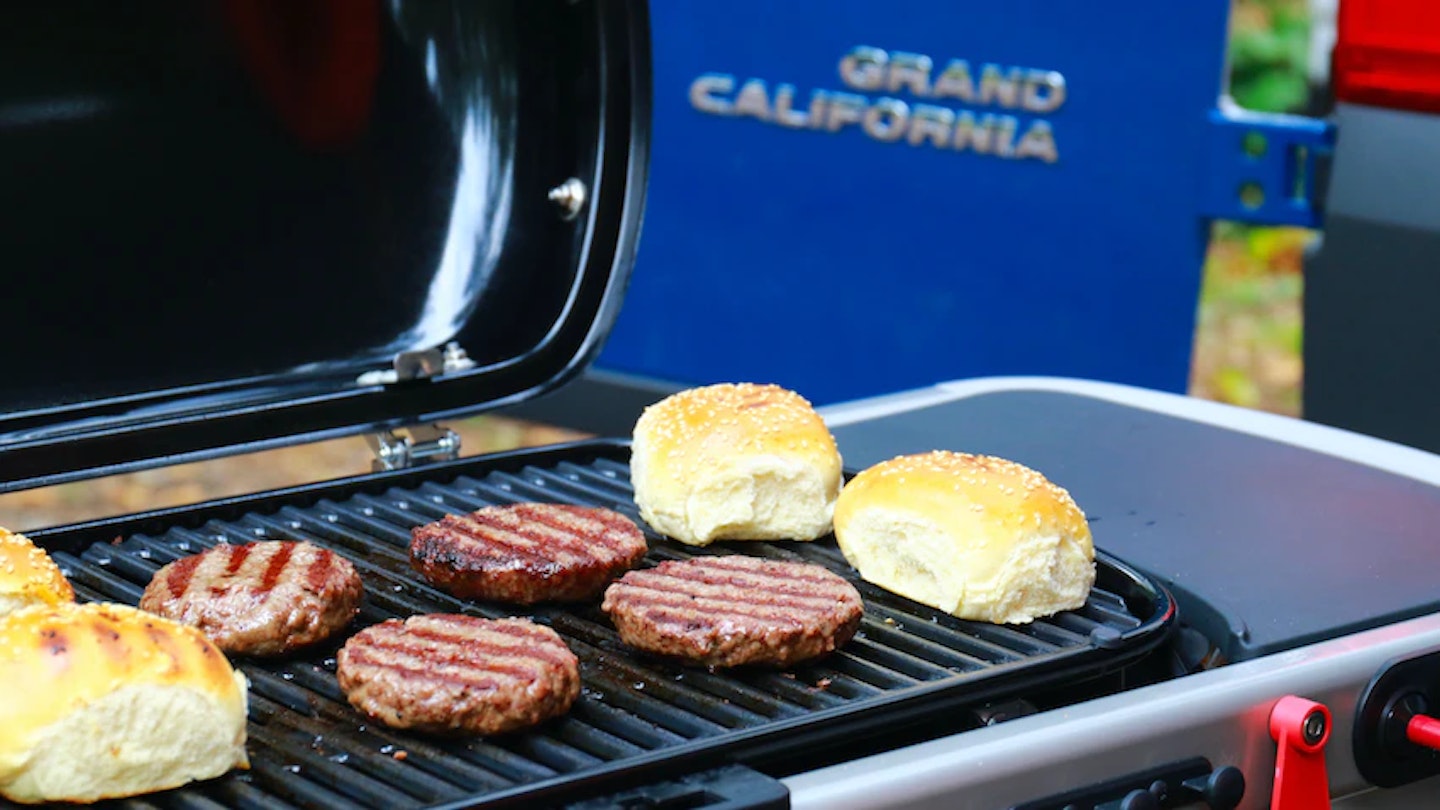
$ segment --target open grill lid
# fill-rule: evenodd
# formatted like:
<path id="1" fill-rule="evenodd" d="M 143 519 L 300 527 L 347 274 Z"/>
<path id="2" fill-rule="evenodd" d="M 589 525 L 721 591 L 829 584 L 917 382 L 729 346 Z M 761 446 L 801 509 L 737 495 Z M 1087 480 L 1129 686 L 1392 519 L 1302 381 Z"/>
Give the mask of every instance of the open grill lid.
<path id="1" fill-rule="evenodd" d="M 531 396 L 564 381 L 593 359 L 616 314 L 636 249 L 645 183 L 650 87 L 645 3 L 547 0 L 471 3 L 464 0 L 228 0 L 118 5 L 97 0 L 58 8 L 43 4 L 6 9 L 0 37 L 0 196 L 6 340 L 0 342 L 0 491 L 178 460 L 329 437 L 472 412 Z"/>

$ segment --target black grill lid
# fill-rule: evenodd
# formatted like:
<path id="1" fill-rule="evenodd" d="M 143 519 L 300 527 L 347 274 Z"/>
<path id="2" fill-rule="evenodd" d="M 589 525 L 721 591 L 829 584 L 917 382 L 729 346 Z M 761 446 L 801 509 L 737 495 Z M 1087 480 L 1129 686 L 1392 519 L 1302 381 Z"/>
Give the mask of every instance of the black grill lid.
<path id="1" fill-rule="evenodd" d="M 650 86 L 645 3 L 586 0 L 230 0 L 125 4 L 98 1 L 7 7 L 0 31 L 0 250 L 6 339 L 0 342 L 0 490 L 159 462 L 315 439 L 483 409 L 539 393 L 574 374 L 594 356 L 614 319 L 634 255 L 645 183 Z"/>

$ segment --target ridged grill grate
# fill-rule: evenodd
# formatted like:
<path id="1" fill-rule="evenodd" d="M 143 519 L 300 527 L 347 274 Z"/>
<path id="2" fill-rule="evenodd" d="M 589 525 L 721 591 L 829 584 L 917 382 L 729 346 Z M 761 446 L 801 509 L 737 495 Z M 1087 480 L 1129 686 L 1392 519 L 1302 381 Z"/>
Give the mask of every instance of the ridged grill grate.
<path id="1" fill-rule="evenodd" d="M 343 553 L 366 580 L 366 598 L 355 627 L 419 613 L 451 612 L 490 617 L 529 616 L 557 630 L 581 660 L 583 692 L 569 715 L 526 732 L 491 738 L 438 739 L 393 731 L 367 721 L 349 707 L 336 682 L 334 655 L 344 638 L 290 660 L 236 662 L 250 680 L 249 772 L 126 802 L 127 807 L 258 807 L 395 808 L 450 803 L 496 803 L 535 791 L 561 789 L 633 768 L 701 761 L 752 744 L 832 728 L 838 733 L 846 721 L 899 700 L 988 698 L 1004 683 L 1085 655 L 1101 661 L 1142 645 L 1169 621 L 1168 596 L 1133 609 L 1107 582 L 1130 583 L 1103 562 L 1100 583 L 1083 609 L 1017 628 L 954 620 L 857 580 L 867 607 L 858 636 L 834 656 L 784 672 L 749 670 L 712 672 L 640 655 L 625 647 L 597 605 L 518 608 L 458 600 L 418 579 L 408 564 L 409 529 L 450 513 L 524 501 L 566 502 L 612 508 L 638 521 L 622 447 L 598 443 L 538 457 L 536 464 L 510 458 L 494 470 L 483 460 L 454 464 L 379 491 L 365 481 L 248 506 L 234 514 L 161 531 L 90 544 L 79 553 L 54 552 L 81 599 L 134 603 L 159 566 L 217 544 L 270 539 L 310 541 Z M 695 550 L 646 532 L 652 545 L 645 565 L 699 554 L 740 553 L 817 563 L 856 579 L 831 539 L 812 543 L 736 543 Z M 62 535 L 45 544 L 62 549 Z"/>

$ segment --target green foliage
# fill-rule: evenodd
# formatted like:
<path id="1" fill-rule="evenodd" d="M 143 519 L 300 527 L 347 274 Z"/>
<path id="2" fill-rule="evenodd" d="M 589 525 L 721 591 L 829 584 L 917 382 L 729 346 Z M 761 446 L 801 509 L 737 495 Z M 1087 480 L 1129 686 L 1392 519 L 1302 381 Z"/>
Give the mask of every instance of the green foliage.
<path id="1" fill-rule="evenodd" d="M 1218 400 L 1243 407 L 1256 408 L 1261 404 L 1262 394 L 1254 379 L 1242 369 L 1227 367 L 1218 370 L 1213 381 Z"/>
<path id="2" fill-rule="evenodd" d="M 1306 66 L 1308 54 L 1309 21 L 1304 4 L 1288 0 L 1238 0 L 1235 7 L 1236 16 L 1230 42 L 1231 76 L 1230 92 L 1238 104 L 1248 109 L 1279 112 L 1295 110 L 1304 104 L 1307 96 Z"/>

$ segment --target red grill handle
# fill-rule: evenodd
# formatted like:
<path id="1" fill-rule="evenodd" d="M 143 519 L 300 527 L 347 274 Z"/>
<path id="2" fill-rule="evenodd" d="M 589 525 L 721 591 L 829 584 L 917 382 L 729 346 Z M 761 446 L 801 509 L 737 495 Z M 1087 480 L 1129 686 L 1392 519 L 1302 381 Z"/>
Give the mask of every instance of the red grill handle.
<path id="1" fill-rule="evenodd" d="M 1325 761 L 1324 746 L 1330 735 L 1331 715 L 1324 705 L 1293 695 L 1281 698 L 1272 708 L 1269 721 L 1271 735 L 1278 745 L 1270 810 L 1328 810 L 1330 806 L 1329 787 Z"/>

